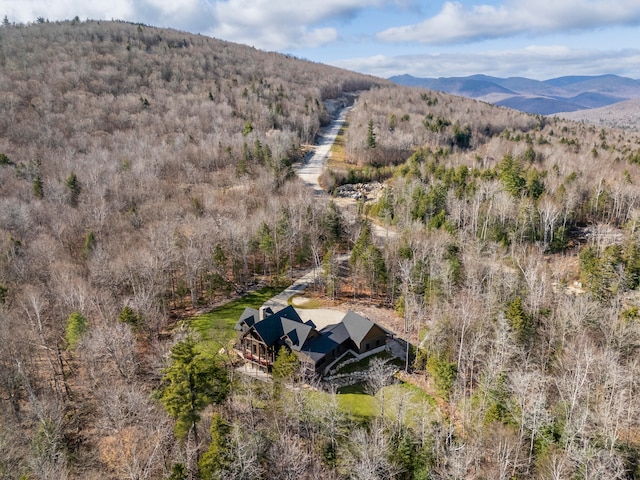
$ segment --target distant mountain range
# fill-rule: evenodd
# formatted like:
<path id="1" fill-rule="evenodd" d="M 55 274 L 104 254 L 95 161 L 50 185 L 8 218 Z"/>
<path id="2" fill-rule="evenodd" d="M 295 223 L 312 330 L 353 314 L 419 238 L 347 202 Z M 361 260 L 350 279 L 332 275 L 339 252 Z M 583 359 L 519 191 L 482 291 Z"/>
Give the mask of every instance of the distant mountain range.
<path id="1" fill-rule="evenodd" d="M 501 78 L 483 75 L 476 75 L 465 77 L 435 78 L 419 78 L 406 74 L 388 78 L 396 84 L 441 91 L 452 94 L 484 101 L 526 112 L 545 115 L 604 107 L 619 102 L 640 97 L 640 80 L 612 75 L 590 76 L 567 76 L 541 81 L 520 77 Z"/>

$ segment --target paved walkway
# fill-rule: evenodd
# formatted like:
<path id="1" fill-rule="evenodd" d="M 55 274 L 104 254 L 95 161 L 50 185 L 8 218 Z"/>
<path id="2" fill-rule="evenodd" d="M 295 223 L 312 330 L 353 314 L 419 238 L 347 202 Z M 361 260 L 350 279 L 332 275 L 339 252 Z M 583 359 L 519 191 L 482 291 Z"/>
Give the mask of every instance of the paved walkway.
<path id="1" fill-rule="evenodd" d="M 405 341 L 397 338 L 393 338 L 388 341 L 386 345 L 390 353 L 395 357 L 403 360 L 405 359 L 407 350 Z"/>

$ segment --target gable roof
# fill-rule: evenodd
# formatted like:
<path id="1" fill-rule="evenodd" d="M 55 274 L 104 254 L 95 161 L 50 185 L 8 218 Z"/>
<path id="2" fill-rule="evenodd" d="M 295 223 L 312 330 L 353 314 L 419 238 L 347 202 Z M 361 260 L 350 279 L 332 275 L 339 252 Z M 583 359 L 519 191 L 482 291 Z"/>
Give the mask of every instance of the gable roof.
<path id="1" fill-rule="evenodd" d="M 301 327 L 312 328 L 303 323 L 299 315 L 292 306 L 289 306 L 255 323 L 253 327 L 267 345 L 271 346 L 286 334 L 295 329 L 298 337 L 302 336 L 306 339 L 308 332 L 304 333 L 305 329 Z M 287 328 L 287 332 L 285 332 L 285 328 L 283 324 L 286 322 Z"/>
<path id="2" fill-rule="evenodd" d="M 358 346 L 375 325 L 375 324 L 366 318 L 350 310 L 345 316 L 342 321 L 350 337 Z"/>
<path id="3" fill-rule="evenodd" d="M 256 333 L 269 348 L 284 342 L 292 351 L 302 354 L 316 363 L 341 346 L 348 348 L 355 344 L 356 349 L 360 349 L 363 342 L 375 327 L 377 336 L 381 332 L 392 334 L 372 321 L 350 310 L 338 324 L 329 325 L 318 331 L 312 321 L 303 322 L 299 315 L 293 306 L 288 306 L 277 312 L 267 316 L 261 320 L 257 320 L 260 314 L 254 309 L 245 309 L 236 326 L 245 335 Z"/>
<path id="4" fill-rule="evenodd" d="M 238 331 L 245 331 L 254 325 L 259 317 L 259 311 L 253 308 L 249 307 L 245 308 L 238 321 L 233 328 Z"/>
<path id="5" fill-rule="evenodd" d="M 319 332 L 320 335 L 314 338 L 305 345 L 300 351 L 303 353 L 316 362 L 345 342 L 349 340 L 349 334 L 343 323 L 339 323 L 339 324 L 327 326 Z"/>
<path id="6" fill-rule="evenodd" d="M 287 337 L 290 341 L 290 346 L 292 350 L 299 351 L 305 343 L 313 330 L 315 330 L 310 326 L 304 323 L 300 323 L 284 318 L 281 320 L 283 331 L 283 335 Z"/>

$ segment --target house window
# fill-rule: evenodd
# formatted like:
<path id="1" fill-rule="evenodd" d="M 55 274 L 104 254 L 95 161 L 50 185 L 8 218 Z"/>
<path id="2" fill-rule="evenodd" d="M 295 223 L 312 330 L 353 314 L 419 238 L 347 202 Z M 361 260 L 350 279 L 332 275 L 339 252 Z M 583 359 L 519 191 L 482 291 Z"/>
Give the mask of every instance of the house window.
<path id="1" fill-rule="evenodd" d="M 253 345 L 253 354 L 256 355 L 257 353 L 257 347 L 254 343 Z"/>
<path id="2" fill-rule="evenodd" d="M 368 342 L 365 347 L 365 350 L 369 351 L 368 350 L 370 349 L 370 345 Z"/>

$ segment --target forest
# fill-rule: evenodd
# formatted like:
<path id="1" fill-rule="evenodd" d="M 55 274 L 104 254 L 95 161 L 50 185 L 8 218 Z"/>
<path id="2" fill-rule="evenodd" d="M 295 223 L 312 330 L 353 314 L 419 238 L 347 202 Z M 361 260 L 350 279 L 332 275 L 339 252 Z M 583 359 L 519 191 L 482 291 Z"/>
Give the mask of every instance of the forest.
<path id="1" fill-rule="evenodd" d="M 197 35 L 138 24 L 79 20 L 0 26 L 0 475 L 8 479 L 120 478 L 135 479 L 640 479 L 640 404 L 635 399 L 639 389 L 640 287 L 640 136 L 634 132 L 526 114 L 442 93 L 396 86 L 380 79 Z M 237 320 L 231 302 L 248 307 L 315 266 L 325 271 L 315 294 L 318 302 L 349 301 L 382 309 L 397 320 L 398 335 L 412 344 L 411 359 L 394 374 L 387 362 L 371 360 L 365 383 L 356 391 L 298 378 L 294 361 L 283 351 L 270 383 L 257 382 L 238 374 L 225 323 Z M 321 181 L 331 193 L 341 184 L 381 182 L 381 193 L 345 210 L 338 201 L 319 199 L 294 175 L 321 128 L 331 121 L 329 102 L 347 105 L 355 98 L 339 147 Z M 373 234 L 377 225 L 395 233 L 382 239 Z M 213 310 L 213 327 L 197 315 Z M 337 265 L 338 256 L 350 253 L 348 265 Z"/>

